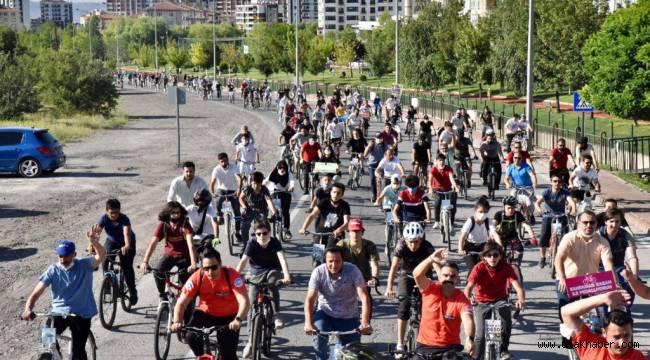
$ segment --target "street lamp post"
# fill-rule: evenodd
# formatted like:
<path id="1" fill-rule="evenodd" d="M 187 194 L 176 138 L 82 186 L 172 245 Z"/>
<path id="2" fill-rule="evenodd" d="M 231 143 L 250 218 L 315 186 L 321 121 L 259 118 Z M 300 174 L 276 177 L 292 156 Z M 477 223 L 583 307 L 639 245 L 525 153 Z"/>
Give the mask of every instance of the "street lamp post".
<path id="1" fill-rule="evenodd" d="M 534 119 L 533 112 L 533 107 L 534 101 L 533 97 L 534 79 L 533 75 L 534 53 L 534 0 L 529 0 L 528 36 L 527 70 L 527 85 L 526 108 L 526 115 L 530 126 L 533 126 Z"/>
<path id="2" fill-rule="evenodd" d="M 299 59 L 299 51 L 298 47 L 299 45 L 298 26 L 300 19 L 300 0 L 296 0 L 296 4 L 295 29 L 295 84 L 297 89 L 300 83 L 299 67 L 300 66 Z"/>
<path id="3" fill-rule="evenodd" d="M 154 32 L 155 56 L 155 67 L 156 71 L 154 72 L 158 73 L 159 62 L 158 61 L 158 52 L 157 31 L 157 18 L 158 20 L 157 14 L 157 10 L 155 2 L 153 5 L 154 15 Z"/>
<path id="4" fill-rule="evenodd" d="M 215 26 L 215 21 L 216 5 L 215 0 L 213 0 L 212 5 L 213 3 L 213 12 L 212 21 L 213 19 L 212 26 L 212 35 L 213 55 L 213 80 L 216 80 L 216 47 Z"/>
<path id="5" fill-rule="evenodd" d="M 400 73 L 399 60 L 399 46 L 400 48 L 399 39 L 400 28 L 399 11 L 399 0 L 395 0 L 395 24 L 396 28 L 395 33 L 395 85 L 399 84 Z"/>
<path id="6" fill-rule="evenodd" d="M 91 34 L 92 26 L 92 21 L 93 17 L 91 16 L 89 20 L 88 28 L 89 36 L 89 47 L 90 57 L 91 61 L 93 59 L 92 42 L 92 32 Z"/>

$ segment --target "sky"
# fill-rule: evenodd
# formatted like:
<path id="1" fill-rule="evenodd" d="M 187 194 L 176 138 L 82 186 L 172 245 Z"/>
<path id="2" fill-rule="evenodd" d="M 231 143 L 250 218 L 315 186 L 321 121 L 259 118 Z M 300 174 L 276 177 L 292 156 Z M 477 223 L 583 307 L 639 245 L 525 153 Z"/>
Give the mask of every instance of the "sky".
<path id="1" fill-rule="evenodd" d="M 82 1 L 72 1 L 73 7 L 73 21 L 78 24 L 80 16 L 84 15 L 89 12 L 95 9 L 105 10 L 106 6 L 105 4 L 105 0 L 86 0 Z M 40 18 L 40 1 L 30 1 L 30 18 Z"/>

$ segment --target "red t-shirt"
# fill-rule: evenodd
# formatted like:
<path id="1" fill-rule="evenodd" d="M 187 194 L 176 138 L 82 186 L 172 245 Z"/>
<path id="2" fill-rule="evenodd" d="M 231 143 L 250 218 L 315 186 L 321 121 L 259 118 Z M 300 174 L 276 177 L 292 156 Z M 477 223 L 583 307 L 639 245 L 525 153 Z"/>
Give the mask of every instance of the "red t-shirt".
<path id="1" fill-rule="evenodd" d="M 193 230 L 188 219 L 185 219 L 183 223 L 176 226 L 174 226 L 168 223 L 159 222 L 154 232 L 154 236 L 162 240 L 165 240 L 164 255 L 172 257 L 189 257 L 189 251 L 186 239 L 185 240 L 186 235 L 193 236 Z"/>
<path id="2" fill-rule="evenodd" d="M 479 262 L 472 270 L 467 281 L 474 284 L 476 289 L 474 297 L 477 302 L 493 302 L 508 299 L 507 288 L 510 281 L 517 280 L 517 276 L 510 264 L 502 260 L 500 264 L 494 269 L 490 268 L 485 261 Z"/>
<path id="3" fill-rule="evenodd" d="M 411 192 L 408 188 L 401 191 L 398 196 L 401 201 L 406 205 L 410 205 L 411 206 L 415 205 L 419 205 L 423 203 L 423 199 L 426 194 L 423 188 L 419 187 L 415 193 L 411 193 Z"/>
<path id="4" fill-rule="evenodd" d="M 432 167 L 429 172 L 432 176 L 431 184 L 431 188 L 436 190 L 443 191 L 450 191 L 452 188 L 452 184 L 449 176 L 453 173 L 453 169 L 450 166 L 446 165 L 442 170 L 439 170 L 436 165 Z"/>
<path id="5" fill-rule="evenodd" d="M 420 330 L 417 338 L 417 342 L 426 346 L 437 346 L 460 345 L 460 331 L 462 323 L 461 314 L 466 313 L 472 314 L 472 308 L 470 302 L 460 289 L 455 289 L 453 294 L 449 299 L 442 294 L 442 285 L 439 283 L 432 283 L 429 287 L 422 292 L 422 316 Z"/>
<path id="6" fill-rule="evenodd" d="M 526 162 L 527 160 L 531 160 L 531 156 L 530 156 L 529 152 L 525 151 L 521 151 L 522 157 L 523 157 L 522 162 Z M 508 164 L 514 163 L 513 162 L 514 152 L 510 151 L 506 156 L 506 160 Z"/>
<path id="7" fill-rule="evenodd" d="M 316 143 L 313 146 L 309 144 L 308 140 L 307 142 L 303 143 L 302 147 L 301 148 L 301 156 L 303 161 L 307 163 L 310 163 L 318 159 L 318 151 L 321 149 L 320 144 Z"/>
<path id="8" fill-rule="evenodd" d="M 580 359 L 597 360 L 606 360 L 619 359 L 624 360 L 647 360 L 647 357 L 640 351 L 636 349 L 630 349 L 623 355 L 616 355 L 610 354 L 609 350 L 603 347 L 606 341 L 606 339 L 592 332 L 591 332 L 584 323 L 582 329 L 575 336 L 570 339 L 572 343 L 585 343 L 590 344 L 595 343 L 604 344 L 601 347 L 593 346 L 577 346 L 575 349 Z"/>
<path id="9" fill-rule="evenodd" d="M 185 295 L 193 298 L 199 296 L 199 301 L 196 309 L 215 317 L 226 317 L 235 315 L 238 311 L 239 306 L 234 292 L 247 296 L 245 281 L 237 271 L 229 267 L 220 269 L 220 277 L 215 280 L 211 280 L 203 270 L 195 271 L 186 283 L 182 290 Z M 226 281 L 225 271 L 228 271 L 228 277 L 230 281 L 230 287 Z"/>
<path id="10" fill-rule="evenodd" d="M 395 139 L 397 139 L 398 135 L 398 134 L 395 130 L 391 130 L 390 134 L 385 132 L 386 131 L 381 131 L 379 135 L 382 139 L 385 145 L 391 145 L 395 143 Z"/>
<path id="11" fill-rule="evenodd" d="M 567 169 L 568 157 L 573 153 L 566 147 L 561 149 L 557 148 L 552 149 L 551 155 L 553 159 L 550 166 L 551 170 L 562 169 Z"/>

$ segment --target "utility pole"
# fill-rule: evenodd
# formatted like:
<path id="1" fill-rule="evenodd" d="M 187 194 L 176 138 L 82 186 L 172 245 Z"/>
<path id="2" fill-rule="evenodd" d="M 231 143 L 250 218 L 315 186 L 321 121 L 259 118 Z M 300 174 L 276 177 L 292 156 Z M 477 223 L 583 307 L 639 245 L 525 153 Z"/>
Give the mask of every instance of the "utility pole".
<path id="1" fill-rule="evenodd" d="M 120 57 L 119 50 L 119 34 L 116 34 L 116 66 L 119 72 L 119 66 Z"/>
<path id="2" fill-rule="evenodd" d="M 533 114 L 533 108 L 534 100 L 533 96 L 534 82 L 533 72 L 534 56 L 534 0 L 529 0 L 528 36 L 527 70 L 527 85 L 526 108 L 526 113 L 527 119 L 531 127 L 532 127 L 535 120 Z"/>
<path id="3" fill-rule="evenodd" d="M 93 58 L 92 43 L 92 36 L 91 32 L 92 28 L 92 22 L 93 18 L 92 15 L 89 19 L 88 29 L 89 37 L 89 46 L 90 60 L 94 59 Z"/>
<path id="4" fill-rule="evenodd" d="M 215 21 L 216 5 L 215 0 L 213 0 L 212 5 L 213 3 L 213 10 L 212 8 L 213 13 L 212 20 L 213 20 L 212 25 L 212 35 L 213 55 L 213 80 L 216 80 L 216 47 L 215 26 Z"/>
<path id="5" fill-rule="evenodd" d="M 157 27 L 157 18 L 158 20 L 156 3 L 153 4 L 154 16 L 154 30 L 155 36 L 154 40 L 155 46 L 155 72 L 158 73 L 159 62 L 158 61 L 158 56 Z"/>
<path id="6" fill-rule="evenodd" d="M 299 45 L 298 26 L 300 19 L 300 0 L 296 0 L 296 5 L 295 28 L 295 82 L 296 90 L 300 84 L 299 65 L 300 67 L 299 58 L 299 51 L 298 47 Z"/>
<path id="7" fill-rule="evenodd" d="M 399 46 L 400 48 L 399 39 L 400 30 L 399 9 L 399 0 L 395 0 L 395 38 L 395 84 L 399 84 L 400 73 L 399 60 Z"/>

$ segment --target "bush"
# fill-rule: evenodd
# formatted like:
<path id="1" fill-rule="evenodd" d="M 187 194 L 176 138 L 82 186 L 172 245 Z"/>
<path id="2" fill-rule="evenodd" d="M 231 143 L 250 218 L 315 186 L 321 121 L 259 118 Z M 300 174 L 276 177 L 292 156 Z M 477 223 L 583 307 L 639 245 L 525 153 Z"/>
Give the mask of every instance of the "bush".
<path id="1" fill-rule="evenodd" d="M 11 55 L 0 52 L 0 84 L 2 84 L 2 91 L 0 91 L 0 118 L 13 118 L 18 117 L 26 112 L 34 112 L 39 109 L 40 105 L 37 93 L 35 88 L 37 71 L 30 70 L 31 59 L 27 56 L 23 56 L 15 58 Z"/>
<path id="2" fill-rule="evenodd" d="M 367 76 L 365 74 L 361 74 L 363 75 L 360 75 L 359 79 L 364 82 L 367 81 Z"/>

